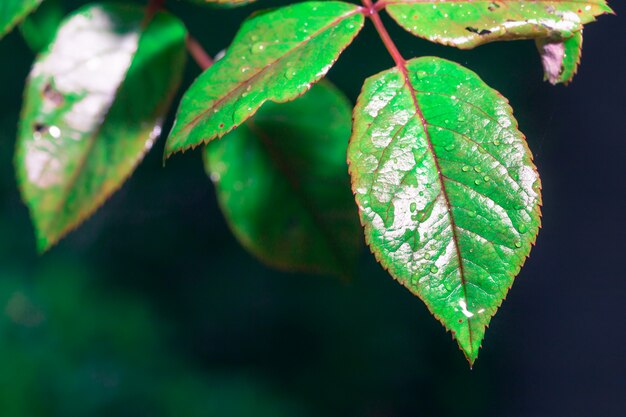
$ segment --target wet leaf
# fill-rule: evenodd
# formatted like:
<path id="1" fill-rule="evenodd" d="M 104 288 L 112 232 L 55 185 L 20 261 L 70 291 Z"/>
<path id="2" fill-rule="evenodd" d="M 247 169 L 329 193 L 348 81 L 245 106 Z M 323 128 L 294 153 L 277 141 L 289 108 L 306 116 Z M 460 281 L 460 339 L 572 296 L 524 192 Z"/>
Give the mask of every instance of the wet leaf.
<path id="1" fill-rule="evenodd" d="M 346 161 L 346 152 L 351 129 L 351 104 L 331 83 L 321 82 L 301 97 L 290 103 L 279 104 L 268 102 L 250 120 L 221 139 L 208 143 L 205 155 L 206 169 L 215 184 L 220 205 L 233 231 L 244 247 L 268 264 L 282 269 L 329 273 L 346 276 L 353 272 L 359 251 L 361 234 L 357 211 L 351 193 Z"/>
<path id="2" fill-rule="evenodd" d="M 566 39 L 582 29 L 584 24 L 594 21 L 596 16 L 612 12 L 605 0 L 581 0 L 577 1 L 559 0 L 497 0 L 493 1 L 473 0 L 389 0 L 385 2 L 387 11 L 403 28 L 417 36 L 439 43 L 467 49 L 486 43 L 494 41 L 536 38 L 551 38 L 555 40 Z"/>
<path id="3" fill-rule="evenodd" d="M 21 21 L 30 13 L 34 11 L 39 6 L 43 0 L 0 0 L 0 40 L 8 33 Z"/>
<path id="4" fill-rule="evenodd" d="M 24 19 L 20 27 L 20 31 L 26 42 L 33 51 L 40 52 L 50 44 L 53 40 L 57 30 L 64 18 L 65 12 L 60 0 L 46 0 L 36 11 Z"/>
<path id="5" fill-rule="evenodd" d="M 358 6 L 340 2 L 329 1 L 325 2 L 306 2 L 255 15 L 244 23 L 224 57 L 202 74 L 186 93 L 180 105 L 175 123 L 166 144 L 165 155 L 192 148 L 224 135 L 253 115 L 265 101 L 286 102 L 294 99 L 309 89 L 312 84 L 324 76 L 341 53 L 351 42 L 363 26 L 364 18 Z"/>
<path id="6" fill-rule="evenodd" d="M 50 48 L 37 58 L 27 84 L 16 154 L 17 175 L 23 197 L 30 209 L 37 233 L 39 250 L 45 250 L 96 210 L 128 177 L 159 135 L 162 121 L 181 78 L 185 59 L 185 28 L 178 20 L 165 13 L 158 13 L 147 27 L 143 28 L 144 13 L 142 8 L 126 5 L 103 4 L 89 6 L 75 13 L 64 22 Z"/>
<path id="7" fill-rule="evenodd" d="M 548 39 L 539 39 L 535 41 L 540 54 L 545 75 L 544 79 L 554 85 L 562 83 L 567 85 L 573 78 L 577 72 L 581 59 L 582 54 L 583 32 L 581 31 L 565 41 L 551 41 Z"/>
<path id="8" fill-rule="evenodd" d="M 348 154 L 353 186 L 368 244 L 378 260 L 394 278 L 423 300 L 431 311 L 453 334 L 471 364 L 476 359 L 486 328 L 508 291 L 531 249 L 540 225 L 540 181 L 523 135 L 519 131 L 507 101 L 472 72 L 454 63 L 437 58 L 428 57 L 407 61 L 406 72 L 397 67 L 374 76 L 366 81 L 354 112 L 354 126 Z"/>

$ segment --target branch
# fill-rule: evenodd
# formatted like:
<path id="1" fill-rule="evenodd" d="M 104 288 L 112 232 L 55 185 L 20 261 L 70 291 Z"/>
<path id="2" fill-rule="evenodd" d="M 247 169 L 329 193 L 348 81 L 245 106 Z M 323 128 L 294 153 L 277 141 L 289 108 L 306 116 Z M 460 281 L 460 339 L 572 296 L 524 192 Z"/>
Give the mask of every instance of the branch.
<path id="1" fill-rule="evenodd" d="M 205 70 L 212 66 L 214 62 L 210 55 L 206 52 L 202 46 L 195 38 L 188 34 L 186 43 L 188 51 L 193 58 L 201 69 Z"/>

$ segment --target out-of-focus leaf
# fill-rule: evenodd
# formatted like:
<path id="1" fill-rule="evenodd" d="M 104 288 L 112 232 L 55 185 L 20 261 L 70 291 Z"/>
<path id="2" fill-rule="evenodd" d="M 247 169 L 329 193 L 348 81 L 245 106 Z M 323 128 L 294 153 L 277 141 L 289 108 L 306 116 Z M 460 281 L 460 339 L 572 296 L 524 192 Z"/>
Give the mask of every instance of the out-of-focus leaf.
<path id="1" fill-rule="evenodd" d="M 340 54 L 351 42 L 363 26 L 364 18 L 358 6 L 341 2 L 330 1 L 326 2 L 306 2 L 255 15 L 244 23 L 224 57 L 202 74 L 186 93 L 179 108 L 175 124 L 166 143 L 165 156 L 197 146 L 227 133 L 251 117 L 265 101 L 286 102 L 294 99 L 309 89 L 312 84 L 324 76 Z"/>
<path id="2" fill-rule="evenodd" d="M 30 13 L 31 13 L 40 5 L 43 0 L 0 0 L 0 40 L 9 32 L 22 20 Z"/>
<path id="3" fill-rule="evenodd" d="M 454 63 L 437 58 L 428 57 L 408 61 L 406 67 L 390 69 L 367 80 L 354 111 L 354 126 L 348 154 L 353 186 L 366 234 L 366 239 L 377 259 L 393 277 L 422 299 L 431 311 L 453 334 L 471 364 L 476 359 L 486 328 L 508 291 L 531 249 L 540 225 L 540 181 L 523 135 L 519 132 L 507 101 L 472 72 Z"/>
<path id="4" fill-rule="evenodd" d="M 346 153 L 351 127 L 351 106 L 342 93 L 329 83 L 320 83 L 295 101 L 283 104 L 268 102 L 249 121 L 221 139 L 207 144 L 205 158 L 207 171 L 215 184 L 221 207 L 234 233 L 245 247 L 262 260 L 273 266 L 283 269 L 330 273 L 346 276 L 353 272 L 359 251 L 361 234 L 357 211 L 351 193 L 346 161 Z"/>
<path id="5" fill-rule="evenodd" d="M 64 18 L 65 12 L 60 0 L 46 0 L 36 11 L 24 19 L 20 26 L 20 30 L 25 40 L 32 50 L 36 52 L 40 52 L 52 42 L 57 30 Z"/>
<path id="6" fill-rule="evenodd" d="M 570 38 L 564 41 L 551 41 L 548 39 L 540 39 L 536 40 L 536 44 L 541 57 L 545 75 L 544 79 L 554 85 L 561 83 L 566 84 L 570 83 L 577 72 L 581 60 L 583 40 L 583 32 L 579 31 Z"/>
<path id="7" fill-rule="evenodd" d="M 96 210 L 128 177 L 159 135 L 162 121 L 181 78 L 185 60 L 185 29 L 181 22 L 166 13 L 157 13 L 147 27 L 143 27 L 144 13 L 142 8 L 128 5 L 103 4 L 89 6 L 75 13 L 64 22 L 51 46 L 36 60 L 27 85 L 16 153 L 17 175 L 23 197 L 29 207 L 36 227 L 39 250 L 45 250 Z"/>
<path id="8" fill-rule="evenodd" d="M 403 28 L 417 36 L 439 43 L 467 49 L 486 43 L 494 41 L 535 38 L 566 39 L 582 29 L 584 24 L 594 21 L 596 16 L 613 12 L 604 0 L 584 0 L 572 1 L 550 0 L 389 0 L 384 2 L 387 11 Z"/>

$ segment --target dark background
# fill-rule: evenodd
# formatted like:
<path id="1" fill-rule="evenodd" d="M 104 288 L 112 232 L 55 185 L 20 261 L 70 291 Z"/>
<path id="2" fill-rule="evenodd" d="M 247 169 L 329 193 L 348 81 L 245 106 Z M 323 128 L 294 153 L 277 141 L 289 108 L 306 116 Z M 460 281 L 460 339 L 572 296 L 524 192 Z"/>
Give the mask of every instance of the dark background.
<path id="1" fill-rule="evenodd" d="M 28 213 L 18 194 L 13 169 L 13 151 L 22 91 L 33 57 L 17 31 L 0 42 L 0 376 L 0 413 L 1 417 L 64 416 L 280 417 L 285 416 L 482 416 L 527 417 L 626 416 L 626 267 L 626 75 L 625 4 L 617 0 L 610 2 L 619 16 L 604 16 L 585 30 L 584 61 L 571 87 L 546 85 L 533 42 L 498 43 L 463 52 L 414 39 L 385 17 L 388 28 L 405 56 L 437 55 L 463 63 L 510 99 L 521 127 L 526 134 L 544 182 L 543 227 L 534 250 L 490 328 L 475 368 L 471 372 L 456 344 L 418 299 L 392 280 L 364 249 L 358 276 L 348 284 L 333 278 L 281 273 L 266 268 L 239 247 L 224 222 L 197 151 L 175 157 L 162 169 L 163 137 L 127 183 L 96 215 L 45 255 L 38 257 Z M 168 6 L 213 55 L 228 45 L 241 21 L 252 11 L 277 4 L 265 1 L 239 9 L 211 9 L 169 0 Z M 328 75 L 354 101 L 366 77 L 393 65 L 369 21 L 365 29 Z M 200 72 L 190 60 L 183 91 Z M 68 11 L 85 2 L 68 1 Z"/>

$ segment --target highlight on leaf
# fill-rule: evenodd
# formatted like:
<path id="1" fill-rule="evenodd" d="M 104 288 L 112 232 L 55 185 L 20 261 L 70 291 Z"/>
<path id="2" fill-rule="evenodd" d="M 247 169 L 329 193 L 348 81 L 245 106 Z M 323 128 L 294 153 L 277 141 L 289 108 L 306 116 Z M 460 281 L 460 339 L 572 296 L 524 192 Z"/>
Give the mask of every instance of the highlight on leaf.
<path id="1" fill-rule="evenodd" d="M 613 12 L 604 0 L 588 0 L 572 1 L 550 0 L 388 0 L 383 3 L 388 13 L 401 26 L 412 34 L 431 41 L 464 49 L 469 49 L 489 42 L 522 39 L 549 38 L 553 40 L 565 40 L 583 29 L 583 25 L 595 21 L 596 16 Z"/>
<path id="2" fill-rule="evenodd" d="M 581 60 L 583 39 L 583 31 L 579 31 L 570 38 L 564 41 L 553 41 L 549 39 L 540 39 L 536 40 L 536 44 L 541 57 L 542 64 L 544 69 L 544 79 L 554 85 L 562 83 L 566 85 L 570 83 L 576 74 Z"/>
<path id="3" fill-rule="evenodd" d="M 359 7 L 353 4 L 334 1 L 322 2 L 306 2 L 254 15 L 244 23 L 224 56 L 198 78 L 186 93 L 181 102 L 174 125 L 166 143 L 165 156 L 197 146 L 223 136 L 253 115 L 265 101 L 281 103 L 292 100 L 303 94 L 326 74 L 341 53 L 352 41 L 362 28 L 364 20 Z"/>
<path id="4" fill-rule="evenodd" d="M 61 26 L 54 41 L 44 54 L 38 57 L 27 82 L 16 152 L 16 170 L 21 193 L 30 210 L 35 225 L 39 250 L 47 249 L 94 212 L 128 177 L 159 135 L 163 119 L 181 79 L 184 66 L 186 30 L 180 21 L 165 13 L 157 13 L 148 26 L 144 27 L 144 11 L 141 7 L 107 3 L 87 6 L 70 16 Z"/>
<path id="5" fill-rule="evenodd" d="M 281 269 L 334 274 L 345 277 L 353 275 L 361 245 L 361 231 L 357 211 L 350 189 L 350 181 L 347 171 L 346 154 L 351 128 L 351 105 L 342 93 L 330 83 L 322 81 L 301 97 L 289 103 L 279 104 L 268 102 L 248 121 L 221 139 L 207 144 L 205 154 L 205 167 L 215 185 L 220 206 L 234 234 L 245 248 L 267 264 Z"/>
<path id="6" fill-rule="evenodd" d="M 397 67 L 374 76 L 366 81 L 354 111 L 354 124 L 348 155 L 353 186 L 368 244 L 379 262 L 397 280 L 425 302 L 430 310 L 454 336 L 471 364 L 475 361 L 488 324 L 505 297 L 534 243 L 540 224 L 540 181 L 524 136 L 520 133 L 507 101 L 471 71 L 457 64 L 437 58 L 427 57 L 408 61 L 405 67 Z"/>

